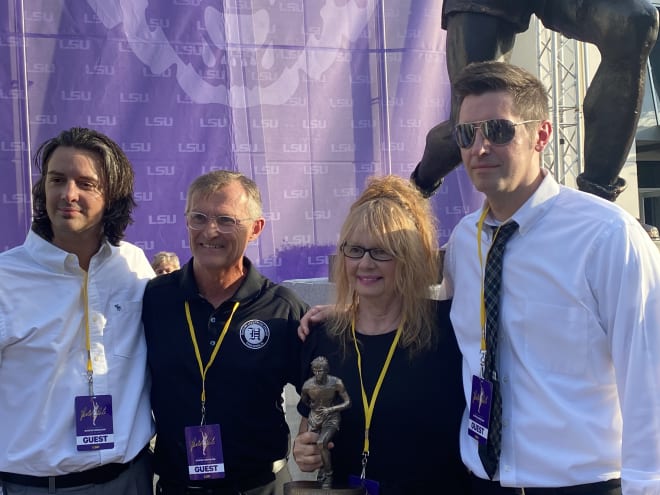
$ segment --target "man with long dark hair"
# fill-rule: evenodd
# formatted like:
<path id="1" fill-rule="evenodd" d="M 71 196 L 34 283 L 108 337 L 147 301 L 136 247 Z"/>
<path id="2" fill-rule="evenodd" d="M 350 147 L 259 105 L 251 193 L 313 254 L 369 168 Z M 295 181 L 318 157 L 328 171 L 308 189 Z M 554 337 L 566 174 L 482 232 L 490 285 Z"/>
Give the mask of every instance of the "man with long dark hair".
<path id="1" fill-rule="evenodd" d="M 126 156 L 117 144 L 96 130 L 72 128 L 43 143 L 36 152 L 35 165 L 42 174 L 33 187 L 33 222 L 24 244 L 0 255 L 0 453 L 0 476 L 5 495 L 55 493 L 78 488 L 75 493 L 142 495 L 152 494 L 152 475 L 146 447 L 153 433 L 146 374 L 146 348 L 141 321 L 141 300 L 145 285 L 154 273 L 142 250 L 122 240 L 127 226 L 132 222 L 134 173 Z"/>

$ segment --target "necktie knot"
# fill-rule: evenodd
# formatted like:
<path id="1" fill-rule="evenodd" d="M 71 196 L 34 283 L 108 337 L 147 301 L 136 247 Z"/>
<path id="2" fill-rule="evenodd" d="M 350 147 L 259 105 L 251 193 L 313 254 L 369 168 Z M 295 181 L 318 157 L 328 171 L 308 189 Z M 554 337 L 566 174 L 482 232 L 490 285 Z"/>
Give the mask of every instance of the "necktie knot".
<path id="1" fill-rule="evenodd" d="M 508 241 L 518 228 L 520 226 L 513 220 L 504 224 L 495 229 L 493 245 L 500 244 L 504 244 Z"/>

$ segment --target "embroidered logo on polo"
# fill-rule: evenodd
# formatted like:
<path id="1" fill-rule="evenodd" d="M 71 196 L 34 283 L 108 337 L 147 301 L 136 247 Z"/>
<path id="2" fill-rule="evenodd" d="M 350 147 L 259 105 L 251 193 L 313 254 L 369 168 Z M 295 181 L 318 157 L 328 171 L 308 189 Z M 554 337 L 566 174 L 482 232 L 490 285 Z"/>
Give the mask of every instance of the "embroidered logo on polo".
<path id="1" fill-rule="evenodd" d="M 251 349 L 258 349 L 262 348 L 267 344 L 270 337 L 270 330 L 266 323 L 260 320 L 249 320 L 242 325 L 240 329 L 240 334 L 241 342 L 247 347 Z"/>

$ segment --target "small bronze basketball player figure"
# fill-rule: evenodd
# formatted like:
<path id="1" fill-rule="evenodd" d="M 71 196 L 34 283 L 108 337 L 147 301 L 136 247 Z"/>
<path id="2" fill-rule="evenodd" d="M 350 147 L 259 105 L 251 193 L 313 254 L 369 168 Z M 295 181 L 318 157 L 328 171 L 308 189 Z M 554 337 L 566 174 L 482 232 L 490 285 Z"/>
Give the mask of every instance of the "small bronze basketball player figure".
<path id="1" fill-rule="evenodd" d="M 350 407 L 351 402 L 342 380 L 334 376 L 329 375 L 329 367 L 328 360 L 320 355 L 311 362 L 311 367 L 314 377 L 307 380 L 302 387 L 301 396 L 301 401 L 310 407 L 310 412 L 308 418 L 308 430 L 319 434 L 317 443 L 321 449 L 322 465 L 318 472 L 317 479 L 321 484 L 322 488 L 327 489 L 331 488 L 333 472 L 331 462 L 331 455 L 328 447 L 328 443 L 339 429 L 340 421 L 340 412 Z"/>

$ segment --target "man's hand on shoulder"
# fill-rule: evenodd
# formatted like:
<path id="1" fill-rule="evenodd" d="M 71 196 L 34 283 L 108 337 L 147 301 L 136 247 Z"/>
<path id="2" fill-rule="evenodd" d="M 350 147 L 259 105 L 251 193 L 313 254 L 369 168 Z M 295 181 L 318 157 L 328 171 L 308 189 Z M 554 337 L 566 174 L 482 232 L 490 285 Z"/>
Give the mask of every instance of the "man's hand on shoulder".
<path id="1" fill-rule="evenodd" d="M 326 321 L 330 316 L 332 309 L 332 305 L 317 305 L 309 309 L 301 319 L 298 329 L 298 337 L 304 342 L 309 334 L 313 325 Z"/>

